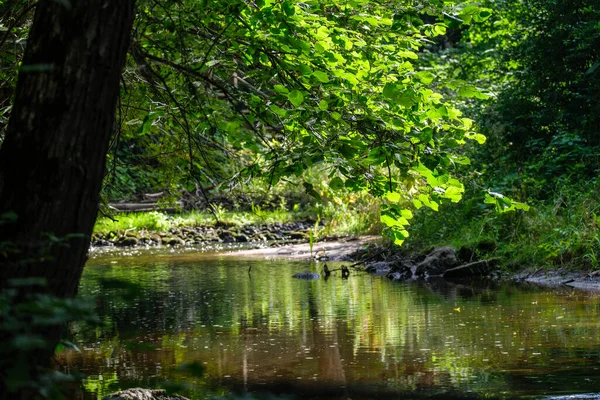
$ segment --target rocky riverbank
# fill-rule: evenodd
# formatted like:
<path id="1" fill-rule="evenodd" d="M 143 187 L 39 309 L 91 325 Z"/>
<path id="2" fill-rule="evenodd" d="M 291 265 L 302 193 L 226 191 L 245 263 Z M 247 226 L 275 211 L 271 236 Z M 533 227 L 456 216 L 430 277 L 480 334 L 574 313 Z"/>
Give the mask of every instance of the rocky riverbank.
<path id="1" fill-rule="evenodd" d="M 502 268 L 500 260 L 496 258 L 489 258 L 480 247 L 476 250 L 465 248 L 457 250 L 451 247 L 437 247 L 421 254 L 407 254 L 382 245 L 379 237 L 371 237 L 349 238 L 327 242 L 315 243 L 311 253 L 309 244 L 298 244 L 279 247 L 237 251 L 227 254 L 232 256 L 298 259 L 316 258 L 322 261 L 350 261 L 353 265 L 353 269 L 384 277 L 394 281 L 429 280 L 463 281 L 475 278 L 495 280 L 505 279 L 545 286 L 582 289 L 592 291 L 600 291 L 600 272 L 575 271 L 564 268 L 529 268 L 511 273 Z"/>
<path id="2" fill-rule="evenodd" d="M 96 247 L 117 246 L 115 247 L 210 245 L 222 243 L 253 243 L 262 248 L 229 253 L 233 256 L 300 258 L 310 258 L 325 261 L 353 261 L 364 271 L 398 281 L 439 277 L 449 280 L 458 280 L 473 277 L 484 277 L 512 279 L 541 285 L 569 287 L 588 290 L 600 291 L 600 272 L 575 271 L 562 268 L 529 268 L 513 273 L 508 273 L 501 268 L 498 259 L 490 258 L 486 251 L 494 250 L 486 243 L 475 249 L 462 248 L 457 251 L 450 247 L 437 247 L 421 254 L 407 254 L 381 245 L 380 237 L 342 238 L 333 238 L 338 240 L 321 240 L 309 245 L 310 230 L 314 228 L 314 221 L 301 221 L 301 222 L 238 226 L 223 224 L 208 226 L 180 227 L 164 232 L 131 229 L 104 233 L 95 233 L 92 238 L 92 246 Z M 266 242 L 272 246 L 264 248 Z"/>
<path id="3" fill-rule="evenodd" d="M 301 221 L 301 222 L 238 226 L 220 223 L 212 226 L 194 226 L 174 228 L 166 232 L 158 232 L 141 229 L 134 229 L 122 230 L 105 233 L 94 233 L 91 242 L 93 247 L 114 246 L 128 247 L 141 246 L 173 246 L 200 245 L 220 243 L 256 243 L 274 241 L 281 243 L 290 243 L 307 242 L 309 238 L 309 231 L 314 228 L 315 221 Z"/>

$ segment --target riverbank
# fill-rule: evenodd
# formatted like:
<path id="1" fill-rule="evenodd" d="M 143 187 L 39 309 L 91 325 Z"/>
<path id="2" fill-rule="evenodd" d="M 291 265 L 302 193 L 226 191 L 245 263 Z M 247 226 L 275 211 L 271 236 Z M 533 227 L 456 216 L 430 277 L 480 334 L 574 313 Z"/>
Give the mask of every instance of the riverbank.
<path id="1" fill-rule="evenodd" d="M 364 267 L 374 273 L 387 276 L 391 279 L 402 280 L 443 275 L 447 269 L 459 268 L 448 274 L 459 274 L 458 278 L 493 275 L 495 279 L 510 279 L 544 285 L 571 287 L 588 290 L 600 290 L 600 274 L 590 272 L 590 265 L 583 265 L 578 269 L 571 264 L 557 266 L 543 260 L 516 265 L 514 257 L 505 257 L 504 246 L 488 237 L 477 237 L 478 241 L 430 258 L 433 249 L 451 248 L 441 244 L 435 247 L 425 248 L 423 241 L 416 247 L 410 243 L 399 249 L 383 246 L 380 236 L 357 237 L 353 236 L 318 237 L 322 232 L 323 224 L 309 217 L 299 221 L 288 221 L 296 217 L 291 214 L 262 216 L 262 221 L 281 221 L 268 223 L 244 223 L 253 220 L 247 216 L 219 223 L 191 225 L 196 222 L 207 222 L 206 216 L 188 215 L 184 217 L 177 215 L 167 217 L 163 214 L 152 212 L 132 215 L 123 214 L 113 226 L 121 229 L 108 230 L 112 226 L 105 219 L 101 226 L 101 230 L 94 233 L 92 240 L 93 247 L 213 246 L 221 244 L 237 244 L 251 248 L 231 253 L 236 256 L 341 261 L 368 261 Z M 429 257 L 434 266 L 417 266 Z M 441 261 L 435 258 L 445 257 L 449 259 Z"/>
<path id="2" fill-rule="evenodd" d="M 144 227 L 113 230 L 105 232 L 94 232 L 91 243 L 93 247 L 114 246 L 126 247 L 145 246 L 171 246 L 202 245 L 220 243 L 262 243 L 272 241 L 277 241 L 284 244 L 309 241 L 311 234 L 311 230 L 315 230 L 316 221 L 309 219 L 297 222 L 279 222 L 268 224 L 259 224 L 239 225 L 224 223 L 208 225 L 173 227 L 164 231 L 151 230 Z"/>
<path id="3" fill-rule="evenodd" d="M 241 250 L 226 253 L 226 256 L 238 257 L 261 258 L 309 259 L 323 261 L 358 261 L 359 255 L 364 254 L 369 251 L 369 247 L 376 247 L 380 246 L 382 239 L 380 236 L 363 236 L 361 237 L 354 237 L 334 238 L 321 240 L 312 244 L 308 243 L 303 243 L 284 245 L 275 244 L 275 246 L 265 248 Z"/>
<path id="4" fill-rule="evenodd" d="M 495 280 L 511 280 L 545 286 L 580 289 L 596 292 L 600 290 L 600 272 L 573 271 L 567 268 L 529 268 L 516 272 L 509 272 L 503 269 L 501 260 L 495 258 L 479 259 L 465 249 L 457 251 L 451 247 L 438 247 L 420 254 L 409 254 L 391 250 L 382 245 L 382 238 L 375 236 L 365 236 L 317 243 L 311 248 L 307 243 L 257 249 L 240 250 L 227 253 L 227 256 L 238 257 L 260 257 L 268 259 L 278 258 L 291 259 L 315 259 L 325 261 L 347 261 L 358 263 L 364 259 L 364 263 L 359 264 L 364 271 L 398 281 L 407 281 L 419 279 L 436 279 L 443 278 L 450 281 L 484 278 Z"/>

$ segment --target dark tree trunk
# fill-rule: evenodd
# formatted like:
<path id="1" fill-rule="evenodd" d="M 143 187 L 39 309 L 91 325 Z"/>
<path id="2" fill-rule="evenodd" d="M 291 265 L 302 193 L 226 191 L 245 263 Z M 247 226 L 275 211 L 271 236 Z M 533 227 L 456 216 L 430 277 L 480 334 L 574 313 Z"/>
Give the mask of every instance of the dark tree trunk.
<path id="1" fill-rule="evenodd" d="M 14 300 L 14 308 L 40 290 L 63 299 L 76 294 L 98 208 L 99 194 L 104 173 L 106 155 L 115 119 L 115 109 L 119 94 L 120 78 L 129 45 L 134 14 L 135 0 L 39 0 L 18 78 L 13 107 L 6 134 L 0 150 L 0 289 L 6 288 L 12 278 L 42 278 L 47 282 L 45 287 L 25 287 Z M 45 347 L 24 351 L 14 346 L 2 349 L 3 368 L 9 368 L 0 372 L 0 399 L 30 399 L 37 389 L 30 385 L 6 390 L 6 383 L 29 379 L 38 380 L 43 366 L 47 366 L 60 334 L 60 326 L 41 325 L 26 329 L 45 339 Z M 23 335 L 20 331 L 10 333 L 2 329 L 0 339 L 4 346 L 13 335 Z M 19 360 L 19 369 L 8 360 Z"/>
<path id="2" fill-rule="evenodd" d="M 136 0 L 39 0 L 18 80 L 13 108 L 6 136 L 0 151 L 0 218 L 9 211 L 17 215 L 16 223 L 0 222 L 0 284 L 5 287 L 9 279 L 39 277 L 46 279 L 48 292 L 59 297 L 73 297 L 76 293 L 97 211 L 106 155 L 113 127 L 121 73 L 129 44 Z M 6 252 L 7 244 L 15 245 L 11 251 Z"/>

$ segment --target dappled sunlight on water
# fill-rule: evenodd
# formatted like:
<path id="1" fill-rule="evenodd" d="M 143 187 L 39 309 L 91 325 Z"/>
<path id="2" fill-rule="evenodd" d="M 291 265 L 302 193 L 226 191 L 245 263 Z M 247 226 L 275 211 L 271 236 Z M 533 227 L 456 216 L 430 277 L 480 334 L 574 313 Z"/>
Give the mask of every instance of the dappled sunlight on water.
<path id="1" fill-rule="evenodd" d="M 94 297 L 103 326 L 95 328 L 73 326 L 72 339 L 82 352 L 69 351 L 58 356 L 65 369 L 82 371 L 89 376 L 85 386 L 99 395 L 132 386 L 157 387 L 166 381 L 191 383 L 195 386 L 181 391 L 195 398 L 222 393 L 224 387 L 238 391 L 269 391 L 314 398 L 361 398 L 409 396 L 508 397 L 576 393 L 600 391 L 600 296 L 571 290 L 557 291 L 510 284 L 454 284 L 441 281 L 401 284 L 362 274 L 342 280 L 337 271 L 329 280 L 303 281 L 291 278 L 295 272 L 311 270 L 319 273 L 322 266 L 303 262 L 238 259 L 205 253 L 164 253 L 129 257 L 110 254 L 89 260 L 80 289 L 81 297 Z M 177 372 L 178 366 L 197 362 L 206 368 L 202 377 Z M 115 278 L 136 285 L 113 285 Z"/>

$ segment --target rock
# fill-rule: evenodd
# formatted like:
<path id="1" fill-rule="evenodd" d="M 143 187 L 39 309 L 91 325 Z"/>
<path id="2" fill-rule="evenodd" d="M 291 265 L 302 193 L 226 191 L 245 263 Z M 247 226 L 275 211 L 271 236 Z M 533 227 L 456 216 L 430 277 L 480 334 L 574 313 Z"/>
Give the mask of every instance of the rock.
<path id="1" fill-rule="evenodd" d="M 305 280 L 316 280 L 320 278 L 320 274 L 311 272 L 299 272 L 301 273 L 297 273 L 292 276 L 293 278 Z"/>
<path id="2" fill-rule="evenodd" d="M 125 236 L 128 237 L 132 237 L 138 239 L 140 238 L 139 233 L 135 231 L 126 231 Z"/>
<path id="3" fill-rule="evenodd" d="M 290 232 L 288 235 L 290 239 L 295 240 L 306 240 L 307 238 L 306 234 L 302 232 Z"/>
<path id="4" fill-rule="evenodd" d="M 446 270 L 443 275 L 444 279 L 455 278 L 453 279 L 460 278 L 487 275 L 495 270 L 498 263 L 498 259 L 490 259 L 470 263 Z"/>
<path id="5" fill-rule="evenodd" d="M 257 241 L 265 241 L 267 240 L 263 234 L 259 232 L 260 233 L 256 233 L 252 236 L 252 240 Z"/>
<path id="6" fill-rule="evenodd" d="M 224 242 L 230 242 L 234 241 L 233 237 L 230 231 L 224 230 L 218 234 L 218 237 Z"/>
<path id="7" fill-rule="evenodd" d="M 382 276 L 388 274 L 392 269 L 390 263 L 385 261 L 383 261 L 374 263 L 368 265 L 365 269 L 366 272 L 380 276 Z"/>
<path id="8" fill-rule="evenodd" d="M 138 388 L 133 388 L 117 392 L 112 394 L 104 397 L 102 400 L 190 400 L 182 396 L 175 394 L 167 394 L 165 390 L 154 390 Z"/>
<path id="9" fill-rule="evenodd" d="M 412 278 L 412 273 L 409 269 L 402 272 L 391 272 L 386 275 L 387 278 L 394 281 L 404 281 Z"/>
<path id="10" fill-rule="evenodd" d="M 114 243 L 110 241 L 102 239 L 98 239 L 98 240 L 92 242 L 92 245 L 96 247 L 101 247 L 108 246 L 106 247 L 114 246 Z"/>
<path id="11" fill-rule="evenodd" d="M 239 234 L 234 237 L 234 238 L 236 242 L 248 242 L 249 240 L 247 236 L 243 234 Z"/>
<path id="12" fill-rule="evenodd" d="M 458 266 L 459 262 L 454 249 L 451 247 L 438 247 L 429 252 L 423 261 L 416 265 L 415 271 L 415 275 L 422 276 L 426 274 L 434 276 L 443 274 L 447 270 Z"/>
<path id="13" fill-rule="evenodd" d="M 134 246 L 138 245 L 139 241 L 137 238 L 131 237 L 122 237 L 116 244 L 116 245 L 121 246 Z"/>
<path id="14" fill-rule="evenodd" d="M 183 245 L 185 245 L 185 241 L 182 239 L 178 237 L 172 236 L 174 237 L 166 237 L 162 239 L 162 243 L 170 246 Z"/>

